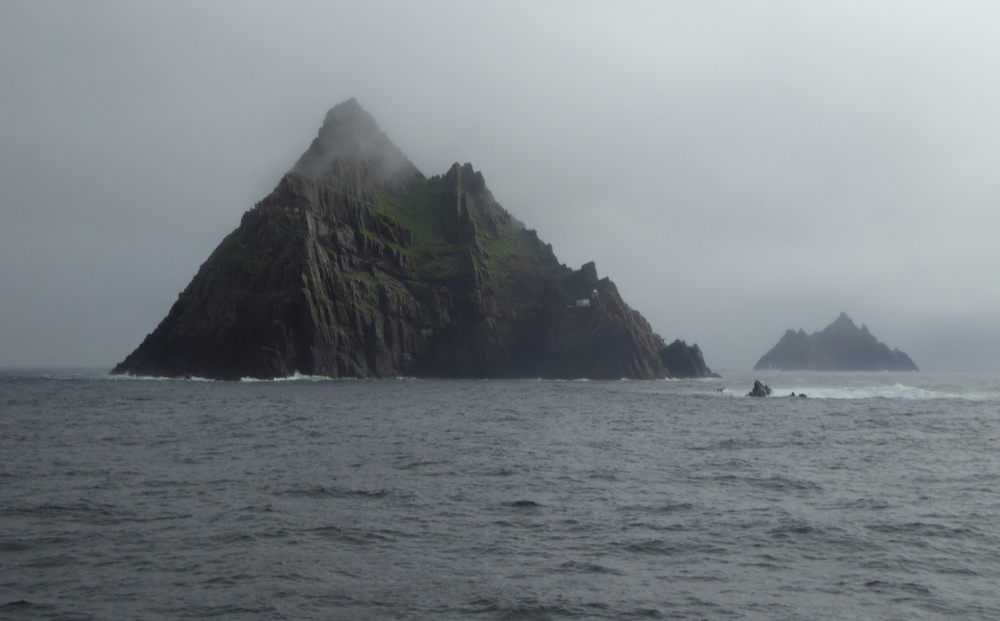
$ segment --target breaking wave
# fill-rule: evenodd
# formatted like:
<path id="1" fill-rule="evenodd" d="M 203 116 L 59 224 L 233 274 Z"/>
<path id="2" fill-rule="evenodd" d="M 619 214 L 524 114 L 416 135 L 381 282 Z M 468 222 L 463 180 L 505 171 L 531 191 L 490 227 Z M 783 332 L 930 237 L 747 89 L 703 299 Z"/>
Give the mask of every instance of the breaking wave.
<path id="1" fill-rule="evenodd" d="M 810 398 L 829 399 L 893 399 L 916 400 L 951 399 L 964 399 L 976 401 L 985 401 L 1000 400 L 1000 393 L 994 392 L 972 391 L 947 391 L 924 388 L 897 383 L 892 385 L 882 385 L 839 387 L 799 386 L 772 386 L 773 396 L 790 395 L 793 391 L 796 395 L 805 394 Z"/>
<path id="2" fill-rule="evenodd" d="M 244 377 L 239 380 L 244 383 L 263 382 L 277 382 L 300 381 L 308 382 L 331 381 L 334 379 L 327 376 L 311 375 L 306 375 L 296 371 L 292 376 L 265 379 L 249 377 Z"/>

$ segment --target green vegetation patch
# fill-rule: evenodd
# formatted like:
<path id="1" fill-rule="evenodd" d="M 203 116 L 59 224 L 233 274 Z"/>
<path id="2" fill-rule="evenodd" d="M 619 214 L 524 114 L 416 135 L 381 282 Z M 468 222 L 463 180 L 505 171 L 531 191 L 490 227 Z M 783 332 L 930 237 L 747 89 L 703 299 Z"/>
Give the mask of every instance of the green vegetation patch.
<path id="1" fill-rule="evenodd" d="M 395 249 L 403 253 L 410 261 L 411 275 L 420 280 L 447 281 L 458 277 L 472 269 L 468 258 L 469 250 L 467 244 L 457 243 L 461 236 L 460 225 L 449 194 L 441 184 L 425 182 L 404 198 L 384 196 L 379 201 L 378 212 L 394 220 L 402 227 L 410 231 L 413 247 L 405 248 L 390 244 Z"/>

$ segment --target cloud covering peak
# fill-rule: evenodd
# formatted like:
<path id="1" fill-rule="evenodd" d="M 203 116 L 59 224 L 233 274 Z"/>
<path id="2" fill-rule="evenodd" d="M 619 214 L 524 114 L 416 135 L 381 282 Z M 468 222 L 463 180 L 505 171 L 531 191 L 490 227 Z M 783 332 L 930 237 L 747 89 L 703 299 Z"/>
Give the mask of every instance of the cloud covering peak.
<path id="1" fill-rule="evenodd" d="M 419 171 L 379 127 L 373 117 L 363 109 L 355 98 L 350 98 L 329 110 L 316 138 L 290 171 L 303 174 L 314 181 L 320 181 L 327 175 L 340 175 L 338 164 L 342 160 L 363 161 L 381 182 L 388 182 L 401 176 L 420 175 Z"/>

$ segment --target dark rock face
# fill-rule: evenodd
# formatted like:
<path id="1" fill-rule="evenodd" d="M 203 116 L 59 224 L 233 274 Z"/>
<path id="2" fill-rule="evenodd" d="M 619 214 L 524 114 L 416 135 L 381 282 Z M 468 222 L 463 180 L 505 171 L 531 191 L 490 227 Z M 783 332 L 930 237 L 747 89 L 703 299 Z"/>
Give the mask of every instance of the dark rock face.
<path id="1" fill-rule="evenodd" d="M 668 347 L 640 314 L 627 306 L 609 278 L 599 279 L 593 262 L 575 271 L 559 263 L 550 247 L 501 208 L 487 188 L 482 174 L 466 164 L 429 179 L 420 173 L 353 99 L 330 110 L 317 138 L 271 194 L 244 215 L 239 227 L 219 244 L 160 324 L 113 372 L 155 376 L 195 376 L 220 379 L 283 377 L 298 373 L 336 377 L 420 377 L 489 378 L 522 377 L 615 379 L 711 375 L 698 348 L 678 341 Z"/>
<path id="2" fill-rule="evenodd" d="M 755 380 L 752 390 L 746 396 L 755 397 L 767 397 L 772 393 L 772 389 L 758 380 Z"/>
<path id="3" fill-rule="evenodd" d="M 839 370 L 862 371 L 916 371 L 917 367 L 909 357 L 898 349 L 890 350 L 887 345 L 877 341 L 864 324 L 859 329 L 846 314 L 841 313 L 840 317 L 822 331 L 807 335 L 801 328 L 798 332 L 788 330 L 774 347 L 757 362 L 754 370 Z"/>
<path id="4" fill-rule="evenodd" d="M 720 377 L 708 368 L 704 360 L 703 354 L 697 344 L 689 346 L 683 341 L 678 339 L 659 351 L 661 362 L 669 369 L 672 376 L 678 378 Z"/>

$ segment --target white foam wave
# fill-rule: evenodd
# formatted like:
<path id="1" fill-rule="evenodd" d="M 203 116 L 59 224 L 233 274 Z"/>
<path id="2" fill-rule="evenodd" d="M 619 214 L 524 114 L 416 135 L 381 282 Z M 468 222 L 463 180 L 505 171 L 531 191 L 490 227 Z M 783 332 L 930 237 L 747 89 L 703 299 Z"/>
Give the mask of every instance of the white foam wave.
<path id="1" fill-rule="evenodd" d="M 327 376 L 312 375 L 308 375 L 295 371 L 291 376 L 271 378 L 272 379 L 265 379 L 249 377 L 240 378 L 240 382 L 248 383 L 269 382 L 280 382 L 299 381 L 310 382 L 331 381 L 335 379 Z M 344 378 L 347 379 L 355 379 L 353 378 Z"/>
<path id="2" fill-rule="evenodd" d="M 147 376 L 143 375 L 134 375 L 127 373 L 123 374 L 108 374 L 102 378 L 114 381 L 179 381 L 204 382 L 213 382 L 217 380 L 197 376 L 185 377 Z"/>
<path id="3" fill-rule="evenodd" d="M 935 390 L 898 383 L 891 385 L 879 385 L 836 387 L 808 386 L 772 386 L 772 397 L 781 397 L 790 396 L 793 392 L 796 396 L 804 394 L 809 398 L 828 399 L 892 399 L 915 400 L 956 399 L 983 401 L 1000 399 L 1000 395 L 988 392 L 950 392 Z"/>

